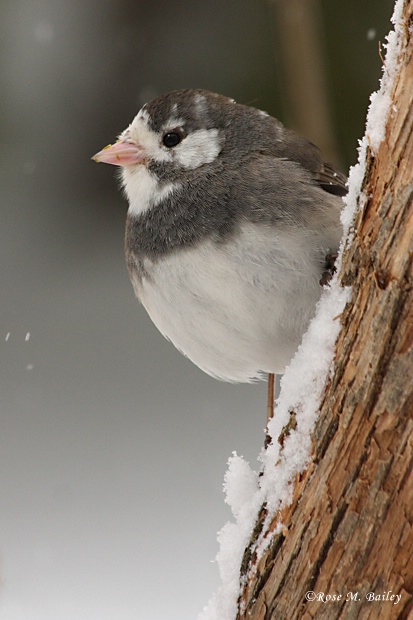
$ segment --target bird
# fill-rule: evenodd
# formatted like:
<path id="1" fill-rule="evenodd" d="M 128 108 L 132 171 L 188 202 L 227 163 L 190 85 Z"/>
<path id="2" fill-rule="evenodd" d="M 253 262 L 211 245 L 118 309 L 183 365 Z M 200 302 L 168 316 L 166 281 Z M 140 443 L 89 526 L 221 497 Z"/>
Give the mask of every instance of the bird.
<path id="1" fill-rule="evenodd" d="M 202 89 L 181 89 L 163 94 L 145 104 L 115 142 L 95 154 L 92 159 L 120 167 L 120 181 L 129 204 L 126 221 L 125 252 L 130 278 L 136 295 L 161 333 L 201 369 L 215 378 L 230 382 L 250 382 L 283 373 L 297 349 L 313 315 L 324 285 L 329 279 L 343 230 L 340 220 L 342 197 L 346 192 L 346 176 L 325 160 L 317 146 L 284 126 L 280 121 L 260 109 L 237 103 L 231 98 Z"/>

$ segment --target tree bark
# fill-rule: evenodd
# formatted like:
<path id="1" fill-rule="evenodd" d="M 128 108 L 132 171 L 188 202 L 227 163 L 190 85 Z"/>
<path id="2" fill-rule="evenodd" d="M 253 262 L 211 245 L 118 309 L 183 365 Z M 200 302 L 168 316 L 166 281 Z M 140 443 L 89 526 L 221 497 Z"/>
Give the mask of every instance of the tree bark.
<path id="1" fill-rule="evenodd" d="M 269 532 L 282 522 L 282 533 L 275 536 L 261 558 L 257 559 L 254 543 L 262 529 L 266 512 L 263 506 L 241 569 L 242 594 L 239 600 L 237 620 L 294 620 L 359 618 L 366 619 L 413 619 L 413 34 L 413 0 L 406 0 L 404 7 L 405 32 L 397 74 L 393 83 L 391 111 L 387 120 L 386 135 L 374 157 L 368 148 L 366 175 L 363 184 L 366 201 L 356 216 L 354 240 L 344 254 L 340 275 L 343 284 L 352 286 L 352 299 L 341 316 L 342 327 L 336 346 L 335 374 L 326 385 L 314 434 L 312 464 L 297 480 L 292 504 L 274 516 Z M 397 604 L 393 594 L 402 596 Z"/>

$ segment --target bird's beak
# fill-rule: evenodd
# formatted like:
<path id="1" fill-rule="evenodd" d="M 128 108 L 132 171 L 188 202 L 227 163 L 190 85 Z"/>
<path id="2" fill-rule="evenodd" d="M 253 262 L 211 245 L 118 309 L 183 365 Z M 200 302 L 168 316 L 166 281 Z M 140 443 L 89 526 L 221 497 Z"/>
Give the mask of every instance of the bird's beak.
<path id="1" fill-rule="evenodd" d="M 139 164 L 146 161 L 146 155 L 144 149 L 135 143 L 125 140 L 121 140 L 112 145 L 107 146 L 92 157 L 93 160 L 99 163 L 101 162 L 119 166 L 127 166 Z"/>

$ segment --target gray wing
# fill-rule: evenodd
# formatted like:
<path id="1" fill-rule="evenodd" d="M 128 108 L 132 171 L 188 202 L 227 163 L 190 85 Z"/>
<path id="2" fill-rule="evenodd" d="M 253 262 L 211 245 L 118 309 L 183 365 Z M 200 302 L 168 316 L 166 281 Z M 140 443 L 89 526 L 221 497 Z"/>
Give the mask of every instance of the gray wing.
<path id="1" fill-rule="evenodd" d="M 284 225 L 296 227 L 310 231 L 316 231 L 324 228 L 341 230 L 339 213 L 343 205 L 339 191 L 345 192 L 344 177 L 341 185 L 341 177 L 332 177 L 332 185 L 326 185 L 328 191 L 324 190 L 320 166 L 316 168 L 314 158 L 311 159 L 312 167 L 306 166 L 301 156 L 291 156 L 290 150 L 288 158 L 285 152 L 280 156 L 256 154 L 244 163 L 241 170 L 233 170 L 232 181 L 228 188 L 227 199 L 225 209 L 254 222 L 268 222 L 275 226 Z M 342 232 L 338 232 L 338 242 Z M 329 246 L 336 249 L 336 244 Z"/>
<path id="2" fill-rule="evenodd" d="M 311 173 L 312 177 L 322 189 L 331 194 L 339 196 L 344 196 L 347 192 L 346 182 L 348 178 L 332 164 L 324 161 L 323 155 L 318 147 L 308 140 L 299 136 L 293 131 L 283 127 L 282 131 L 284 139 L 276 145 L 277 156 L 285 157 L 302 165 L 307 171 Z"/>

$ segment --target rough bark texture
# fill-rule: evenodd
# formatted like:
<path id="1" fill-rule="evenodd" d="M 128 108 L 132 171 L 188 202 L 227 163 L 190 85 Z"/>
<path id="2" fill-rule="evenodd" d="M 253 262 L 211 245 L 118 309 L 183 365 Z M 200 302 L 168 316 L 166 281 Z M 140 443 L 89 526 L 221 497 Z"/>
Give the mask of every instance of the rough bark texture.
<path id="1" fill-rule="evenodd" d="M 326 387 L 313 440 L 313 464 L 297 481 L 293 503 L 273 519 L 272 530 L 280 521 L 284 526 L 258 562 L 254 553 L 254 540 L 262 527 L 265 511 L 263 507 L 251 544 L 245 553 L 241 576 L 245 586 L 239 602 L 238 620 L 301 619 L 413 619 L 413 128 L 413 0 L 406 0 L 404 10 L 406 27 L 403 53 L 393 88 L 393 107 L 387 123 L 386 137 L 375 157 L 369 154 L 364 185 L 368 198 L 356 221 L 356 235 L 344 258 L 341 273 L 342 283 L 352 286 L 352 300 L 341 317 L 342 329 L 337 343 L 335 374 Z M 308 592 L 325 593 L 312 600 L 305 598 Z M 327 601 L 327 595 L 341 595 L 341 599 Z M 382 600 L 368 600 L 369 593 L 380 596 Z M 391 596 L 402 595 L 398 604 Z"/>

